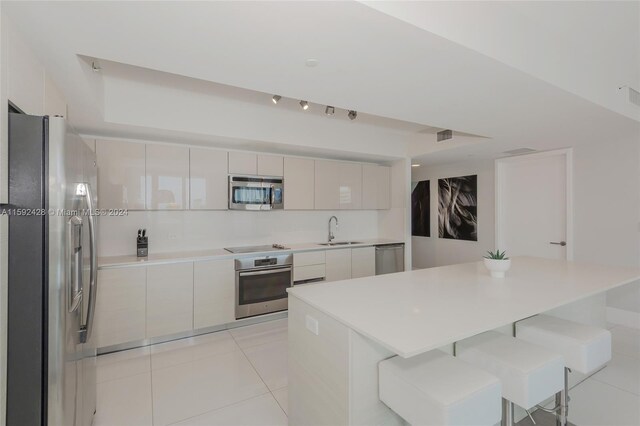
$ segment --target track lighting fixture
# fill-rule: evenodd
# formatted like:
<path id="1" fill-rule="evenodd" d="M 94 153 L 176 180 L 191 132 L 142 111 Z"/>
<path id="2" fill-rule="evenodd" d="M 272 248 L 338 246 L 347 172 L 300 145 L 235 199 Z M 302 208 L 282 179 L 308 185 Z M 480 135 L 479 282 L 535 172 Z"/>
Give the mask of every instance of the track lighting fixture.
<path id="1" fill-rule="evenodd" d="M 273 103 L 276 104 L 278 103 L 281 98 L 281 96 L 279 95 L 273 95 L 272 100 Z"/>
<path id="2" fill-rule="evenodd" d="M 306 101 L 301 100 L 299 104 L 300 104 L 300 105 L 303 110 L 307 110 L 309 107 L 308 102 Z"/>
<path id="3" fill-rule="evenodd" d="M 357 116 L 357 111 L 353 110 L 349 110 L 348 112 L 348 116 L 350 120 L 355 120 Z"/>
<path id="4" fill-rule="evenodd" d="M 325 110 L 325 114 L 329 116 L 330 116 L 334 115 L 335 111 L 335 108 L 332 106 L 326 106 Z"/>

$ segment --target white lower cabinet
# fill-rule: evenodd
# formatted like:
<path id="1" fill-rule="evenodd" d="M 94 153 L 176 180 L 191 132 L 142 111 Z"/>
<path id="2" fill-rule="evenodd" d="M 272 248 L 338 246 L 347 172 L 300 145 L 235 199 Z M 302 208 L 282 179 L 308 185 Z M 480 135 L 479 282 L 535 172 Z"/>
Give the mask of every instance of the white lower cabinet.
<path id="1" fill-rule="evenodd" d="M 235 272 L 233 259 L 201 261 L 194 262 L 194 292 L 193 317 L 194 329 L 210 327 L 235 321 Z"/>
<path id="2" fill-rule="evenodd" d="M 330 249 L 332 250 L 327 250 L 325 255 L 326 259 L 325 269 L 326 273 L 326 281 L 337 281 L 351 278 L 352 259 L 351 258 L 352 249 Z"/>
<path id="3" fill-rule="evenodd" d="M 99 290 L 97 298 L 93 332 L 97 347 L 106 347 L 132 341 L 145 339 L 146 311 L 146 268 L 128 268 L 99 270 L 98 275 Z"/>
<path id="4" fill-rule="evenodd" d="M 147 288 L 146 337 L 150 338 L 193 330 L 193 262 L 160 265 L 152 265 L 147 267 Z"/>
<path id="5" fill-rule="evenodd" d="M 354 278 L 366 277 L 375 275 L 375 247 L 362 247 L 358 248 L 353 248 L 351 252 L 351 277 Z"/>

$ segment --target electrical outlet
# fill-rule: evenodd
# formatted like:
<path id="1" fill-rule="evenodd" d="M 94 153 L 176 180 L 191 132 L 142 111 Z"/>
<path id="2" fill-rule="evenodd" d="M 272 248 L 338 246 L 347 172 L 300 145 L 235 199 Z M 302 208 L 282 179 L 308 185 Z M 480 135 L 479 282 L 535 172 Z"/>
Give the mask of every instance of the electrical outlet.
<path id="1" fill-rule="evenodd" d="M 311 332 L 316 335 L 319 335 L 319 325 L 318 320 L 308 315 L 306 315 L 305 320 L 306 324 L 306 328 Z"/>

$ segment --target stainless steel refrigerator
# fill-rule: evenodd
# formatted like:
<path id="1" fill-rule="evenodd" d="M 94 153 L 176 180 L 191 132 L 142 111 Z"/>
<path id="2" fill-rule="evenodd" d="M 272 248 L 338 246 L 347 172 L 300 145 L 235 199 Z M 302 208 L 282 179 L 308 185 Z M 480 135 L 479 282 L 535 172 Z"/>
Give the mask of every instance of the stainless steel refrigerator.
<path id="1" fill-rule="evenodd" d="M 96 350 L 92 333 L 97 291 L 96 216 L 89 212 L 95 212 L 97 176 L 94 151 L 72 131 L 63 118 L 9 113 L 9 204 L 2 205 L 3 213 L 9 215 L 7 382 L 7 425 L 29 426 L 34 425 L 88 426 L 92 423 L 96 406 Z"/>

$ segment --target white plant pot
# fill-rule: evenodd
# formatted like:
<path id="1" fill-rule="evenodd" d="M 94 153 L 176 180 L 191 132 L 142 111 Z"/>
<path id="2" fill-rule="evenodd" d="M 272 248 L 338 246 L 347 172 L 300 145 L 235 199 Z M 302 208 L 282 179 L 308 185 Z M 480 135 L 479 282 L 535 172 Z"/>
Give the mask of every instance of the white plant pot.
<path id="1" fill-rule="evenodd" d="M 511 259 L 501 260 L 484 258 L 484 263 L 486 267 L 490 272 L 491 277 L 496 278 L 505 278 L 505 272 L 509 270 L 511 266 Z"/>

